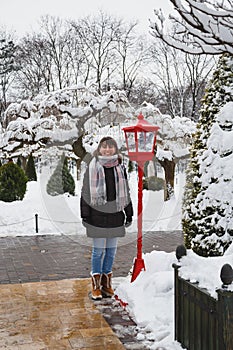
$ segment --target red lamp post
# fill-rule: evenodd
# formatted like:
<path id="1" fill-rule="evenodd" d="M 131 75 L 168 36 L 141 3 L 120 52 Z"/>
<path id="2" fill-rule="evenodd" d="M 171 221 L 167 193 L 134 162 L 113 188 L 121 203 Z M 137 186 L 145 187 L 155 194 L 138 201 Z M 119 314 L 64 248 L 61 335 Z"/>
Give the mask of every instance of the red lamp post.
<path id="1" fill-rule="evenodd" d="M 131 282 L 135 280 L 142 270 L 145 270 L 145 266 L 144 261 L 142 258 L 142 212 L 143 206 L 142 202 L 143 188 L 143 181 L 142 183 L 144 165 L 146 161 L 153 159 L 156 142 L 156 137 L 159 127 L 151 125 L 148 121 L 145 120 L 141 113 L 138 117 L 138 121 L 136 125 L 124 127 L 123 130 L 125 134 L 126 143 L 129 157 L 132 161 L 136 161 L 138 165 L 138 207 L 137 218 L 138 216 L 137 225 L 138 229 L 137 244 L 137 258 L 135 258 Z"/>

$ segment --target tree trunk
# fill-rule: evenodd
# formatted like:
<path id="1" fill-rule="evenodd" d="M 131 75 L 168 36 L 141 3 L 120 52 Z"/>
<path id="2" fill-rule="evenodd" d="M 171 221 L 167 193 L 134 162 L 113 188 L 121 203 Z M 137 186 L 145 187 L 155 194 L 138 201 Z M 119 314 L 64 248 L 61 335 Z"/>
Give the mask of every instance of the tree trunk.
<path id="1" fill-rule="evenodd" d="M 22 156 L 21 159 L 22 163 L 22 167 L 24 171 L 26 170 L 27 158 Z"/>
<path id="2" fill-rule="evenodd" d="M 165 173 L 165 180 L 164 197 L 164 201 L 168 201 L 174 194 L 174 184 L 175 170 L 175 166 L 176 164 L 173 159 L 172 161 L 165 159 L 162 161 L 159 160 L 159 162 L 163 168 Z"/>
<path id="3" fill-rule="evenodd" d="M 81 165 L 82 161 L 81 158 L 78 158 L 76 161 L 76 166 L 77 176 L 77 180 L 80 180 L 80 173 Z"/>
<path id="4" fill-rule="evenodd" d="M 81 165 L 82 161 L 85 161 L 87 163 L 90 161 L 91 157 L 90 153 L 87 152 L 83 145 L 83 135 L 80 135 L 77 140 L 73 143 L 72 148 L 73 146 L 73 150 L 76 156 L 80 157 L 79 158 L 77 161 L 77 179 L 79 179 Z"/>

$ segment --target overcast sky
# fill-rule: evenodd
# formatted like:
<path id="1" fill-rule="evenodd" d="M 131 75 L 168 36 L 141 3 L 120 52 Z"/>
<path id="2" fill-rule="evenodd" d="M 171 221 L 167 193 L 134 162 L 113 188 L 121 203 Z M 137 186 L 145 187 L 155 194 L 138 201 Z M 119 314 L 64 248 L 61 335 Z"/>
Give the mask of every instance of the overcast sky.
<path id="1" fill-rule="evenodd" d="M 45 0 L 1 0 L 0 13 L 0 24 L 5 26 L 10 30 L 15 30 L 18 35 L 20 36 L 32 30 L 36 30 L 38 21 L 41 16 L 47 14 L 64 18 L 77 19 L 86 15 L 98 13 L 98 10 L 103 10 L 104 12 L 122 17 L 127 20 L 134 19 L 138 19 L 140 22 L 140 27 L 147 30 L 149 21 L 149 18 L 153 20 L 153 9 L 157 9 L 162 8 L 167 15 L 172 10 L 172 6 L 169 0 L 116 0 L 118 1 L 104 0 L 99 1 L 97 0 Z"/>

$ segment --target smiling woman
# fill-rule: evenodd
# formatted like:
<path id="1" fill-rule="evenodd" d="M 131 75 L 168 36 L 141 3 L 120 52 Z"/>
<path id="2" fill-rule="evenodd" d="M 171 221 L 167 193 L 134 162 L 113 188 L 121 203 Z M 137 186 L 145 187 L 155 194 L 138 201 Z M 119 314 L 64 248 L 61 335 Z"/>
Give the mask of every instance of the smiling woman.
<path id="1" fill-rule="evenodd" d="M 162 9 L 165 14 L 171 12 L 172 6 L 169 0 L 163 0 L 162 5 L 160 0 L 148 0 L 145 2 L 136 2 L 133 0 L 119 0 L 115 2 L 107 0 L 98 1 L 94 0 L 79 1 L 75 0 L 67 0 L 64 2 L 60 2 L 56 0 L 41 0 L 38 2 L 33 2 L 30 0 L 11 1 L 5 1 L 1 4 L 0 21 L 1 25 L 5 26 L 9 30 L 16 31 L 17 35 L 21 36 L 28 32 L 39 30 L 38 22 L 41 16 L 49 14 L 48 15 L 59 17 L 66 19 L 75 19 L 90 15 L 94 15 L 101 11 L 123 18 L 129 21 L 138 20 L 141 32 L 149 31 L 149 18 L 153 18 L 153 9 L 162 7 Z"/>

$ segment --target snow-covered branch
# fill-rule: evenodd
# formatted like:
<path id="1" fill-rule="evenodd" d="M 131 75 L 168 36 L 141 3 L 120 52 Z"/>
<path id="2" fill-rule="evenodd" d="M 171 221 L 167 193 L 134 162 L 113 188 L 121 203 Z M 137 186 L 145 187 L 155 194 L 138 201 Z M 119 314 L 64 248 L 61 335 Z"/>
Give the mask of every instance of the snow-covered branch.
<path id="1" fill-rule="evenodd" d="M 84 86 L 80 87 L 75 87 L 68 89 L 59 90 L 46 95 L 39 95 L 32 101 L 23 101 L 20 103 L 14 103 L 8 106 L 3 119 L 3 128 L 0 141 L 0 149 L 10 151 L 27 144 L 55 145 L 59 146 L 68 144 L 72 145 L 81 135 L 85 133 L 85 123 L 92 118 L 101 120 L 103 112 L 109 116 L 113 114 L 124 115 L 124 109 L 128 102 L 126 97 L 122 91 L 109 91 L 105 94 L 100 96 L 92 85 L 89 89 Z"/>
<path id="2" fill-rule="evenodd" d="M 177 117 L 173 118 L 169 115 L 162 115 L 152 104 L 144 102 L 140 107 L 137 112 L 137 113 L 141 112 L 144 116 L 151 124 L 156 125 L 160 128 L 158 132 L 157 141 L 158 146 L 156 155 L 157 159 L 162 160 L 166 159 L 172 161 L 176 162 L 180 159 L 188 157 L 189 153 L 189 149 L 192 139 L 193 135 L 196 130 L 196 124 L 191 119 L 184 117 Z"/>
<path id="3" fill-rule="evenodd" d="M 169 18 L 171 23 L 173 23 L 173 33 L 169 34 L 165 28 L 167 23 L 162 11 L 155 10 L 156 21 L 151 23 L 152 35 L 162 40 L 170 46 L 179 49 L 184 52 L 194 54 L 221 54 L 225 52 L 233 54 L 233 11 L 231 1 L 223 0 L 220 4 L 219 0 L 215 2 L 208 0 L 204 2 L 199 2 L 192 0 L 170 0 L 179 15 L 178 17 L 171 15 Z"/>

